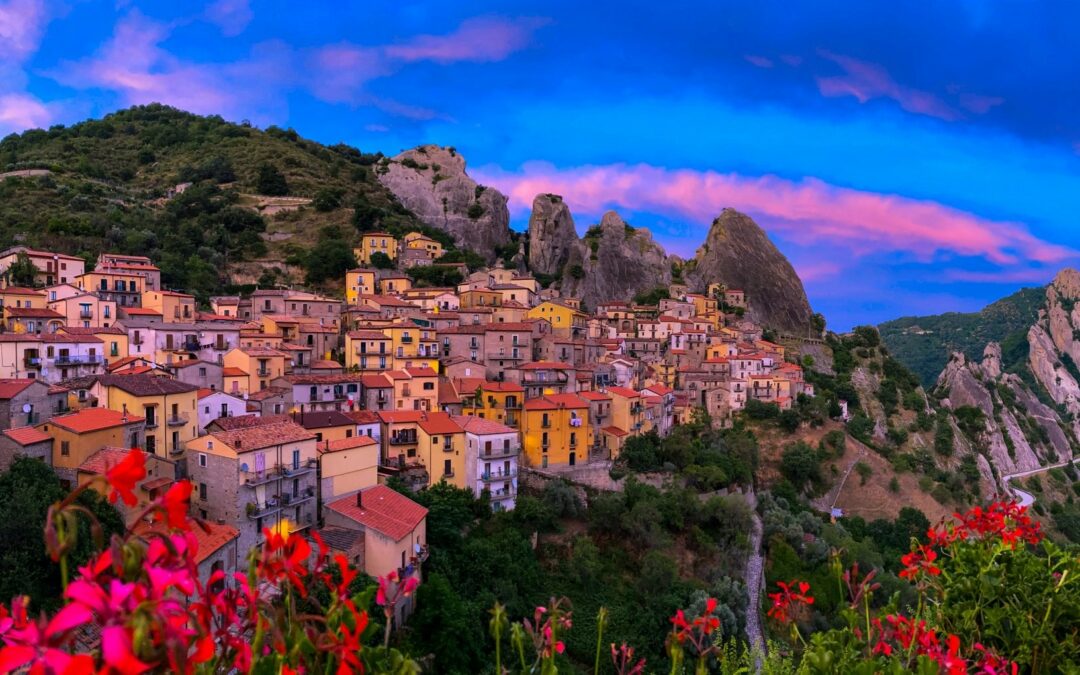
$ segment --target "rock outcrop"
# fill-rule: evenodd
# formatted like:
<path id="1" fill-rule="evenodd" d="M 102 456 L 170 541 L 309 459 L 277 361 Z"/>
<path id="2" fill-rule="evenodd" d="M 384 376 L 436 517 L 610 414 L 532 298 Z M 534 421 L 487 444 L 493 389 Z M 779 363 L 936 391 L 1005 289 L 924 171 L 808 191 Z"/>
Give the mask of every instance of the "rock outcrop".
<path id="1" fill-rule="evenodd" d="M 1029 362 L 1031 370 L 1056 403 L 1062 404 L 1074 415 L 1080 413 L 1080 372 L 1077 365 L 1080 361 L 1080 308 L 1076 305 L 1080 297 L 1080 272 L 1073 269 L 1063 269 L 1046 289 L 1046 305 L 1037 322 L 1028 332 Z"/>
<path id="2" fill-rule="evenodd" d="M 599 225 L 599 231 L 592 228 L 585 238 L 576 242 L 567 257 L 560 286 L 564 294 L 580 297 L 587 308 L 592 309 L 602 302 L 615 300 L 630 301 L 639 293 L 671 285 L 671 261 L 663 248 L 654 241 L 648 230 L 630 227 L 617 213 L 610 211 L 604 214 Z"/>
<path id="3" fill-rule="evenodd" d="M 466 174 L 464 158 L 454 150 L 433 145 L 426 145 L 401 153 L 376 169 L 380 183 L 392 192 L 402 204 L 427 225 L 442 229 L 451 234 L 459 245 L 492 260 L 496 257 L 496 247 L 505 245 L 510 241 L 509 216 L 506 197 L 496 190 L 479 185 Z"/>
<path id="4" fill-rule="evenodd" d="M 554 276 L 561 274 L 571 253 L 580 245 L 573 218 L 567 205 L 560 196 L 551 194 L 541 194 L 534 197 L 528 228 L 530 246 L 528 256 L 529 267 L 533 273 Z"/>
<path id="5" fill-rule="evenodd" d="M 769 239 L 765 232 L 748 216 L 732 209 L 726 209 L 713 221 L 705 241 L 687 267 L 687 279 L 695 291 L 704 291 L 710 283 L 722 283 L 731 288 L 739 288 L 746 292 L 750 302 L 750 318 L 766 326 L 782 330 L 804 333 L 811 317 L 812 311 L 801 281 L 790 263 Z"/>

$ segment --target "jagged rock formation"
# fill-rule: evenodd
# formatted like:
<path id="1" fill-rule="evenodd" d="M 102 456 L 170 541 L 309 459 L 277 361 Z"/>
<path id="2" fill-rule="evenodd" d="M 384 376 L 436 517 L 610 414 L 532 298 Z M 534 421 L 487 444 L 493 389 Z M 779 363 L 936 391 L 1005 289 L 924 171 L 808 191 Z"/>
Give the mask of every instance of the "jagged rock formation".
<path id="1" fill-rule="evenodd" d="M 1001 372 L 1001 348 L 996 342 L 986 346 L 982 362 L 969 361 L 961 352 L 954 353 L 939 377 L 938 388 L 944 394 L 943 405 L 954 410 L 969 405 L 981 410 L 985 419 L 985 430 L 979 441 L 984 455 L 1001 475 L 1031 470 L 1070 458 L 1075 437 L 1054 409 L 1042 403 L 1017 374 Z M 954 428 L 954 437 L 961 441 L 963 434 Z"/>
<path id="2" fill-rule="evenodd" d="M 615 300 L 629 301 L 639 293 L 659 287 L 667 287 L 671 282 L 671 261 L 662 247 L 654 241 L 647 229 L 629 227 L 617 213 L 610 211 L 603 215 L 598 232 L 594 229 L 583 239 L 574 244 L 566 261 L 560 286 L 563 293 L 581 298 L 586 307 L 595 308 L 599 303 Z M 535 241 L 529 244 L 535 249 Z"/>
<path id="3" fill-rule="evenodd" d="M 560 274 L 573 250 L 580 244 L 573 219 L 568 207 L 560 196 L 551 194 L 541 194 L 534 197 L 528 228 L 530 246 L 528 257 L 529 267 L 533 273 L 551 276 Z"/>
<path id="4" fill-rule="evenodd" d="M 812 312 L 801 281 L 790 263 L 769 239 L 765 232 L 748 216 L 730 208 L 725 210 L 713 221 L 706 239 L 688 266 L 687 279 L 694 290 L 704 291 L 709 284 L 719 282 L 731 288 L 739 288 L 745 291 L 750 302 L 750 318 L 766 326 L 804 334 Z"/>
<path id="5" fill-rule="evenodd" d="M 1080 272 L 1073 269 L 1063 269 L 1046 289 L 1046 306 L 1028 333 L 1029 363 L 1032 372 L 1056 403 L 1064 405 L 1074 415 L 1080 412 L 1080 371 L 1076 368 L 1080 358 L 1080 308 L 1075 307 L 1080 295 Z"/>
<path id="6" fill-rule="evenodd" d="M 377 167 L 378 181 L 393 193 L 401 203 L 426 224 L 447 231 L 459 245 L 494 260 L 497 246 L 504 245 L 510 241 L 509 216 L 506 197 L 496 190 L 479 185 L 466 174 L 464 158 L 453 149 L 432 145 L 425 145 L 402 153 Z"/>

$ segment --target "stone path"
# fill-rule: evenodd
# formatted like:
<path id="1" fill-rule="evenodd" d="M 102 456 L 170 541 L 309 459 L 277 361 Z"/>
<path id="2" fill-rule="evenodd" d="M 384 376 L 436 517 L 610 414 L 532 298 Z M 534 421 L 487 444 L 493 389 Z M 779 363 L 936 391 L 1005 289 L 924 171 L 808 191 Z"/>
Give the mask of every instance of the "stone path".
<path id="1" fill-rule="evenodd" d="M 746 633 L 751 648 L 755 653 L 755 671 L 761 673 L 762 659 L 765 652 L 765 644 L 760 611 L 762 593 L 764 589 L 764 562 L 762 554 L 763 524 L 756 510 L 756 497 L 752 490 L 746 494 L 747 503 L 751 508 L 753 523 L 750 539 L 750 553 L 747 560 L 744 578 L 746 583 L 747 591 Z"/>

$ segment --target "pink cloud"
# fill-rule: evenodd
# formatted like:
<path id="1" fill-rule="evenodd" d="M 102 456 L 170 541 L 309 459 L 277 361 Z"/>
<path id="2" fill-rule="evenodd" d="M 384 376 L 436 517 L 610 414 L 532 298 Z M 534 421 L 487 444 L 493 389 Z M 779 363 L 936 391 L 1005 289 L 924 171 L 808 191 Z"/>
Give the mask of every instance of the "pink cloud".
<path id="1" fill-rule="evenodd" d="M 766 57 L 758 55 L 744 55 L 744 59 L 751 64 L 760 68 L 772 68 L 774 64 L 772 60 Z"/>
<path id="2" fill-rule="evenodd" d="M 6 2 L 0 2 L 0 59 L 10 62 L 21 62 L 37 50 L 48 19 L 44 0 L 10 0 Z"/>
<path id="3" fill-rule="evenodd" d="M 1004 103 L 1004 99 L 1000 97 L 986 96 L 968 93 L 961 93 L 958 98 L 959 104 L 966 109 L 975 114 L 985 114 L 992 108 Z"/>
<path id="4" fill-rule="evenodd" d="M 315 95 L 322 100 L 330 102 L 349 102 L 355 99 L 361 87 L 371 80 L 391 74 L 394 69 L 378 48 L 365 47 L 344 43 L 319 47 L 312 54 L 309 60 L 312 72 L 317 74 L 311 81 L 310 88 Z"/>
<path id="5" fill-rule="evenodd" d="M 1004 266 L 1027 260 L 1051 265 L 1078 255 L 1076 251 L 1038 239 L 1019 223 L 990 220 L 934 202 L 834 186 L 813 178 L 792 181 L 774 176 L 750 177 L 706 171 L 672 170 L 642 164 L 593 166 L 559 170 L 547 164 L 531 163 L 517 173 L 493 172 L 481 179 L 508 194 L 513 208 L 527 211 L 535 194 L 550 192 L 563 195 L 571 209 L 592 215 L 612 207 L 666 214 L 675 213 L 706 224 L 727 206 L 751 213 L 771 231 L 802 245 L 824 242 L 845 247 L 856 255 L 883 252 L 901 252 L 927 262 L 940 255 L 979 257 Z"/>
<path id="6" fill-rule="evenodd" d="M 266 43 L 257 47 L 249 59 L 225 64 L 200 64 L 179 59 L 159 46 L 172 32 L 173 27 L 150 20 L 135 11 L 117 23 L 112 38 L 102 46 L 94 56 L 78 62 L 64 64 L 53 75 L 61 83 L 81 89 L 100 88 L 118 92 L 126 104 L 165 103 L 196 113 L 238 115 L 279 104 L 281 88 L 290 84 L 291 70 L 289 48 L 281 43 Z"/>
<path id="7" fill-rule="evenodd" d="M 254 16 L 249 0 L 217 0 L 206 9 L 204 15 L 207 20 L 219 27 L 224 35 L 229 37 L 238 35 L 243 32 Z"/>
<path id="8" fill-rule="evenodd" d="M 32 128 L 46 128 L 53 119 L 53 115 L 48 106 L 32 96 L 18 93 L 0 95 L 0 132 L 10 132 L 21 131 Z"/>
<path id="9" fill-rule="evenodd" d="M 852 96 L 864 103 L 875 98 L 886 98 L 894 100 L 906 111 L 952 121 L 961 117 L 960 113 L 932 93 L 904 86 L 895 82 L 885 69 L 878 65 L 862 61 L 849 57 L 822 51 L 820 56 L 837 64 L 845 71 L 843 75 L 817 78 L 818 87 L 821 94 L 829 97 Z"/>
<path id="10" fill-rule="evenodd" d="M 957 269 L 948 270 L 943 273 L 946 280 L 967 282 L 1013 284 L 1023 283 L 1044 284 L 1049 282 L 1058 270 L 1050 268 L 1040 268 L 1019 267 L 996 271 L 980 271 Z"/>
<path id="11" fill-rule="evenodd" d="M 512 20 L 496 17 L 480 17 L 464 21 L 455 31 L 444 35 L 418 35 L 401 44 L 385 47 L 385 53 L 391 58 L 406 62 L 423 61 L 446 63 L 463 61 L 482 62 L 498 61 L 523 48 L 529 43 L 535 31 L 547 23 L 547 19 L 535 18 L 521 18 Z"/>
<path id="12" fill-rule="evenodd" d="M 802 281 L 807 282 L 813 282 L 834 277 L 843 272 L 843 267 L 838 263 L 827 261 L 815 261 L 811 262 L 796 262 L 795 267 L 798 274 Z"/>

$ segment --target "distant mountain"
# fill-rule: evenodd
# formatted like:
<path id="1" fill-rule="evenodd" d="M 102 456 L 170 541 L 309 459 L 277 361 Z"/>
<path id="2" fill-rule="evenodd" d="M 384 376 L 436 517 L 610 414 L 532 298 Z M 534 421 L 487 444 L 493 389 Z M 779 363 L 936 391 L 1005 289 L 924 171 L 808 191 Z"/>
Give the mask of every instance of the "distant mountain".
<path id="1" fill-rule="evenodd" d="M 934 384 L 953 352 L 961 352 L 970 360 L 979 360 L 988 342 L 999 342 L 1002 347 L 1003 369 L 1009 370 L 1027 358 L 1025 346 L 1028 331 L 1038 318 L 1038 310 L 1044 306 L 1046 299 L 1046 287 L 1023 289 L 989 305 L 978 312 L 966 313 L 954 312 L 928 316 L 900 318 L 880 324 L 878 328 L 886 345 L 895 357 L 918 375 L 924 386 L 928 388 Z"/>

